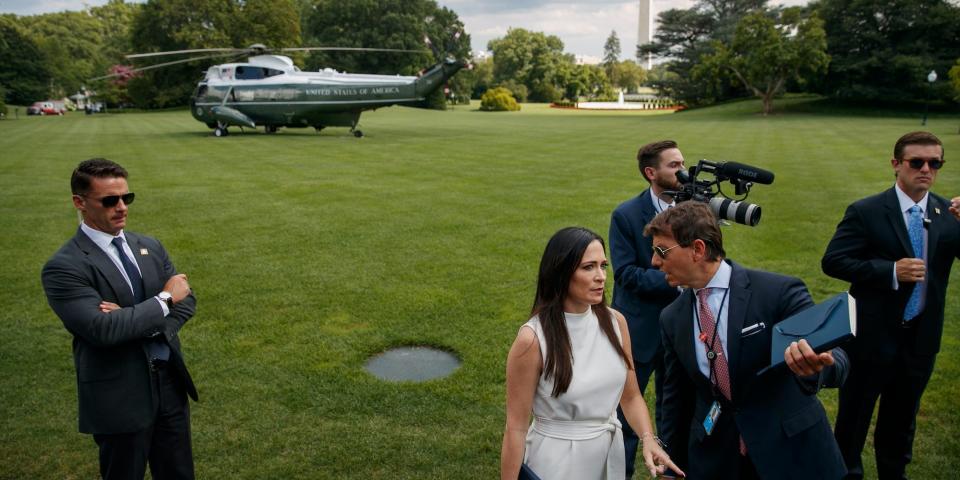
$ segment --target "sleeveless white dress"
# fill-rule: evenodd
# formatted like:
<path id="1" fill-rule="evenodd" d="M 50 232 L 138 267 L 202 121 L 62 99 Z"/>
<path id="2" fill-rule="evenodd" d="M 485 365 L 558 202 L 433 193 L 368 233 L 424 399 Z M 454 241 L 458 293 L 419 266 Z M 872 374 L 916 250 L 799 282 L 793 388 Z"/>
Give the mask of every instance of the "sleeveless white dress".
<path id="1" fill-rule="evenodd" d="M 542 480 L 574 479 L 579 480 L 622 480 L 625 475 L 624 449 L 621 428 L 616 411 L 627 377 L 627 367 L 599 326 L 597 317 L 590 308 L 585 314 L 565 314 L 573 354 L 573 374 L 568 390 L 556 398 L 551 396 L 554 382 L 541 376 L 533 402 L 534 419 L 527 433 L 524 461 Z M 542 357 L 546 359 L 546 344 L 539 318 L 534 316 L 522 328 L 532 328 L 539 341 Z M 618 324 L 613 316 L 613 324 L 618 340 L 622 341 Z"/>

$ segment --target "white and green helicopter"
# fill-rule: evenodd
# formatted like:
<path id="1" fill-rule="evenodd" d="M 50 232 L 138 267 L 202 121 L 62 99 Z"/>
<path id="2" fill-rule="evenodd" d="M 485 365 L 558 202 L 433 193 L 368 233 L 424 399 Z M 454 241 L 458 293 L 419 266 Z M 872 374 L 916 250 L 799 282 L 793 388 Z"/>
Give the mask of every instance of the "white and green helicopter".
<path id="1" fill-rule="evenodd" d="M 245 49 L 223 48 L 186 50 L 128 55 L 132 59 L 167 55 L 206 54 L 201 56 L 133 69 L 138 71 L 211 58 L 250 54 L 246 62 L 226 63 L 209 67 L 194 91 L 190 101 L 191 112 L 194 118 L 210 127 L 217 138 L 228 135 L 230 126 L 255 128 L 262 125 L 266 133 L 276 133 L 280 127 L 295 128 L 312 127 L 319 131 L 327 127 L 349 127 L 356 138 L 364 135 L 357 127 L 361 112 L 394 105 L 418 105 L 461 69 L 467 66 L 467 62 L 449 57 L 414 76 L 343 73 L 328 68 L 317 71 L 301 71 L 288 56 L 274 54 L 263 44 L 255 44 Z M 277 48 L 278 53 L 317 50 L 415 52 L 420 50 L 322 47 Z"/>

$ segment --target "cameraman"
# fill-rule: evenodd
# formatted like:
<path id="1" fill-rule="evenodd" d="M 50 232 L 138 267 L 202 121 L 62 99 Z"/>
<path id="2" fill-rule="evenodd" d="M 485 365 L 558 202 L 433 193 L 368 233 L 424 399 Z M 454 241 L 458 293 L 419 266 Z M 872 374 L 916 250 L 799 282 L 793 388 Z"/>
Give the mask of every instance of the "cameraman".
<path id="1" fill-rule="evenodd" d="M 678 290 L 668 285 L 662 272 L 651 266 L 652 248 L 651 238 L 643 236 L 643 229 L 658 213 L 674 205 L 674 200 L 663 192 L 679 190 L 677 172 L 684 169 L 684 159 L 674 140 L 663 140 L 640 147 L 637 157 L 641 174 L 650 186 L 637 196 L 621 204 L 613 211 L 609 233 L 610 251 L 615 281 L 612 307 L 625 315 L 633 349 L 632 353 L 636 376 L 641 392 L 645 392 L 651 374 L 655 371 L 656 413 L 656 428 L 660 431 L 663 375 L 663 348 L 660 341 L 658 320 L 662 309 L 677 297 Z M 618 409 L 618 416 L 622 424 L 626 457 L 626 478 L 632 477 L 639 438 L 624 420 L 622 412 Z M 685 459 L 682 455 L 674 460 L 684 469 Z"/>

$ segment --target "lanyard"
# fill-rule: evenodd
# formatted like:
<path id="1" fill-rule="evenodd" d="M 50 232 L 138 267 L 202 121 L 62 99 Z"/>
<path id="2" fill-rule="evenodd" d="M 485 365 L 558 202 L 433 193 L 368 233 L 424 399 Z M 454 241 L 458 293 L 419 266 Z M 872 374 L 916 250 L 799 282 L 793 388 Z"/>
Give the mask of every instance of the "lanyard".
<path id="1" fill-rule="evenodd" d="M 723 295 L 720 306 L 714 320 L 714 330 L 709 345 L 702 331 L 700 323 L 699 308 L 699 297 L 697 300 L 698 306 L 695 310 L 696 322 L 698 333 L 698 337 L 704 344 L 707 351 L 706 354 L 709 366 L 710 374 L 710 380 L 712 385 L 716 385 L 715 378 L 716 380 L 715 366 L 716 356 L 721 353 L 714 352 L 714 346 L 718 337 L 719 323 L 720 317 L 730 289 L 726 288 Z M 709 303 L 705 301 L 707 308 L 710 308 Z"/>

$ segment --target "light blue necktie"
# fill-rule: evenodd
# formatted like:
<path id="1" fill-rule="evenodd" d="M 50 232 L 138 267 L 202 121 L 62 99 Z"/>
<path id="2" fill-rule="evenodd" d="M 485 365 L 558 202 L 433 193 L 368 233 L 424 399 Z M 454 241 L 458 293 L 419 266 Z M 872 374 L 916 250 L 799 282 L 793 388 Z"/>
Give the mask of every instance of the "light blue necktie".
<path id="1" fill-rule="evenodd" d="M 908 209 L 909 214 L 908 231 L 915 258 L 923 259 L 923 242 L 924 244 L 922 213 L 921 209 L 917 204 Z M 921 283 L 915 283 L 904 312 L 904 321 L 910 321 L 920 313 L 921 287 Z"/>

